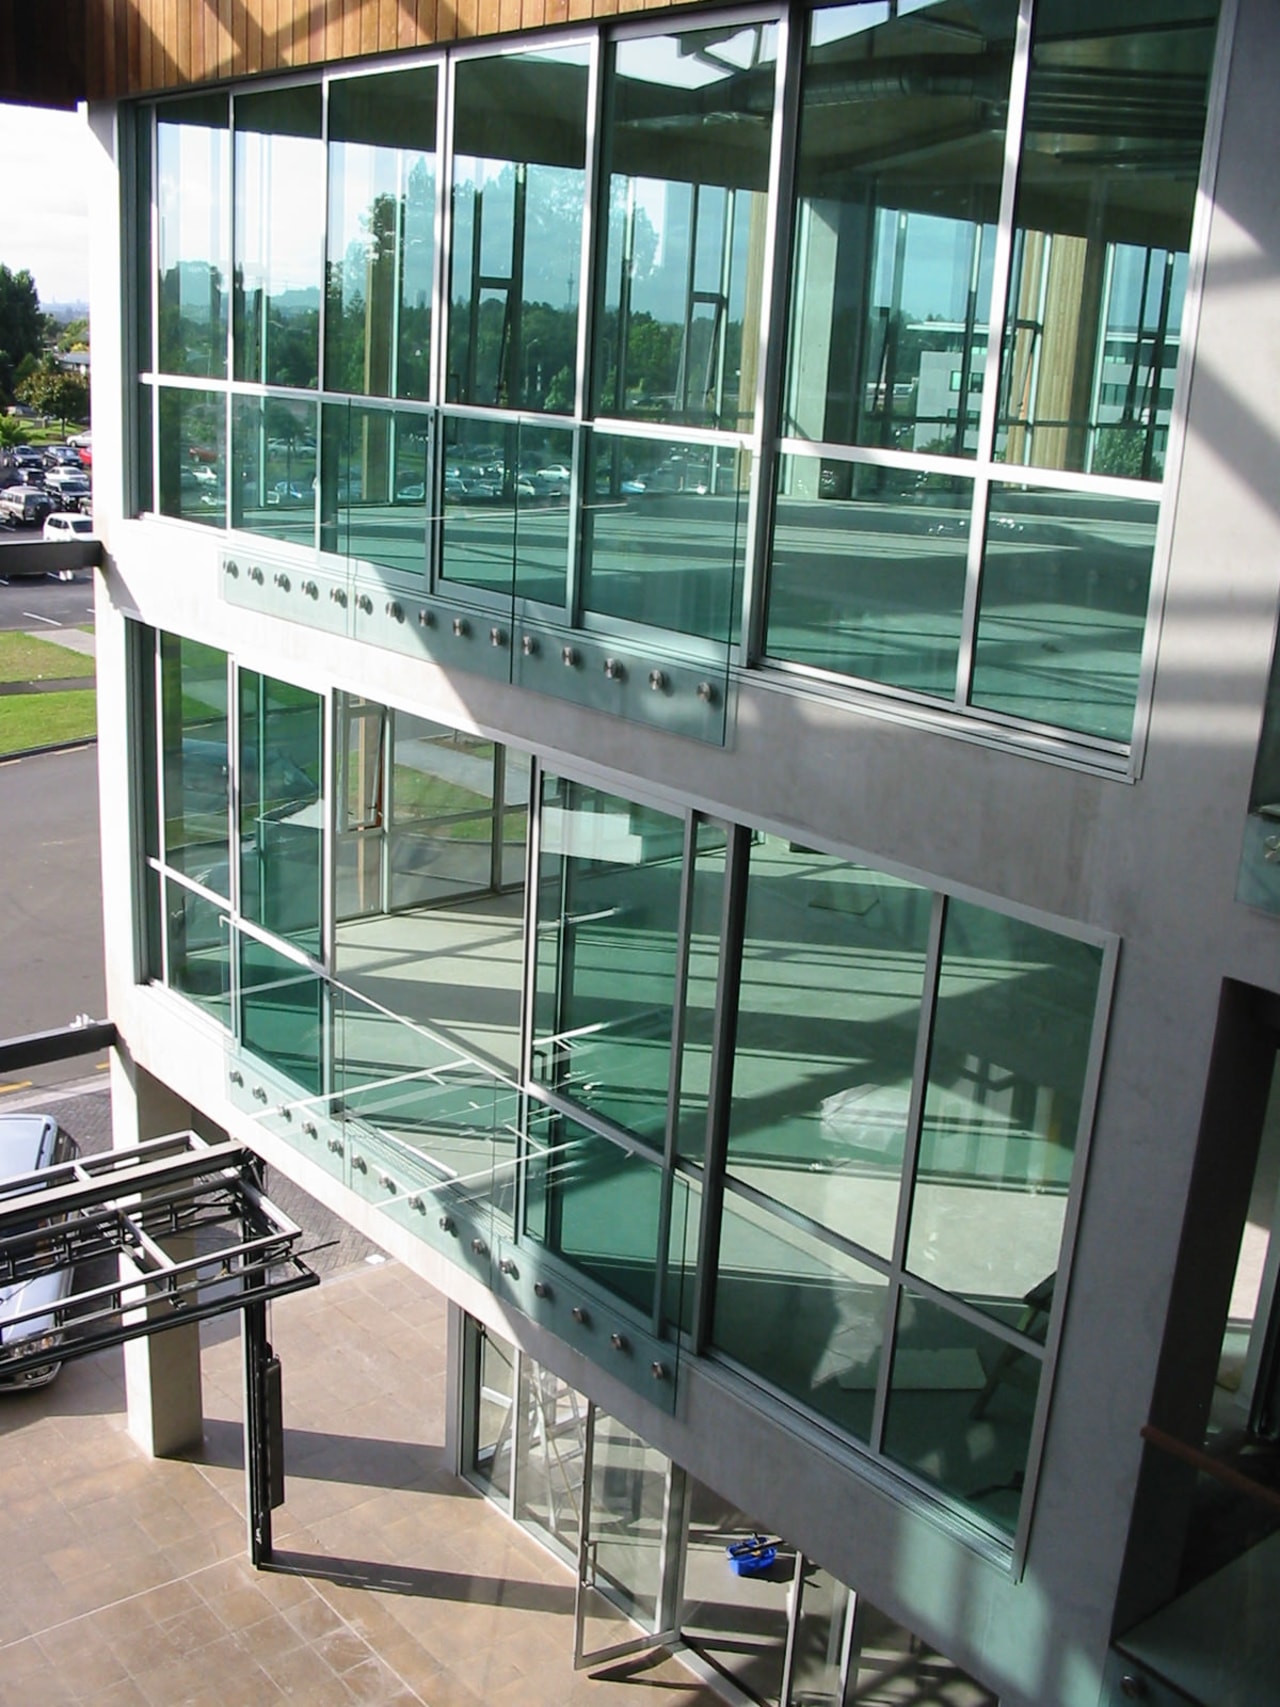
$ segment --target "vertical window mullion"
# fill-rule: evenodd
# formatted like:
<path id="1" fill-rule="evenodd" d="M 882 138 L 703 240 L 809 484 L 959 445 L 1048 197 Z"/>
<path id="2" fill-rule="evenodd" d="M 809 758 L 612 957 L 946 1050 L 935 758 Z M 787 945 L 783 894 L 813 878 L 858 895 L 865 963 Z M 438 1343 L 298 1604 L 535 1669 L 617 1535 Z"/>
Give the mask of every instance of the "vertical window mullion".
<path id="1" fill-rule="evenodd" d="M 933 1024 L 939 981 L 947 898 L 935 892 L 932 905 L 906 1131 L 886 1309 L 885 1333 L 882 1345 L 868 1446 L 873 1452 L 881 1453 L 892 1366 L 892 1355 L 909 1232 L 915 1172 L 920 1143 Z"/>
<path id="2" fill-rule="evenodd" d="M 767 198 L 766 251 L 762 282 L 752 443 L 753 464 L 748 506 L 743 579 L 737 650 L 731 641 L 729 657 L 742 666 L 760 657 L 766 625 L 767 573 L 772 536 L 772 500 L 779 411 L 788 342 L 789 282 L 795 213 L 796 140 L 799 126 L 800 88 L 806 32 L 797 14 L 784 11 L 778 20 L 779 40 Z"/>
<path id="3" fill-rule="evenodd" d="M 693 1353 L 700 1355 L 710 1345 L 724 1182 L 745 923 L 751 832 L 741 825 L 732 825 L 726 852 L 725 889 L 721 913 L 720 952 L 707 1117 L 707 1131 L 697 1268 L 692 1309 Z"/>
<path id="4" fill-rule="evenodd" d="M 968 553 L 954 704 L 959 709 L 968 704 L 973 672 L 988 495 L 999 404 L 1005 328 L 1010 285 L 1018 180 L 1029 73 L 1033 0 L 1020 0 L 1016 29 L 1005 136 L 1005 152 L 993 262 L 991 295 L 988 313 L 988 337 L 979 420 L 976 472 L 970 517 Z"/>

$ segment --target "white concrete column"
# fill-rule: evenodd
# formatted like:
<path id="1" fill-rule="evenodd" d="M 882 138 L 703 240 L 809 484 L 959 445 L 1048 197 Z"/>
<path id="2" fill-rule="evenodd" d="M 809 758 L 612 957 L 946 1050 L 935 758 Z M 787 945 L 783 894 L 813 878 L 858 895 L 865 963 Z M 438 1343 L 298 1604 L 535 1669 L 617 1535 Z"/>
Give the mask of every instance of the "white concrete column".
<path id="1" fill-rule="evenodd" d="M 176 1456 L 203 1443 L 203 1421 L 199 1323 L 189 1323 L 125 1343 L 124 1351 L 128 1433 L 152 1457 Z M 192 1126 L 192 1109 L 157 1079 L 136 1065 L 119 1045 L 111 1053 L 113 1144 L 122 1148 Z M 127 1278 L 131 1270 L 121 1261 L 121 1278 Z M 174 1256 L 188 1254 L 171 1248 Z"/>

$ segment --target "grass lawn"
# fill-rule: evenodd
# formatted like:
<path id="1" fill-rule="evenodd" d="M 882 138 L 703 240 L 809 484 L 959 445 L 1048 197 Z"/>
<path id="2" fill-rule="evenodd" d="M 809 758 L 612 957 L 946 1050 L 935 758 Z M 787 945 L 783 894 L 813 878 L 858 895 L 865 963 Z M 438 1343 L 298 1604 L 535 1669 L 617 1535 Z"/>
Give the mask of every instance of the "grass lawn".
<path id="1" fill-rule="evenodd" d="M 93 675 L 95 666 L 93 658 L 61 646 L 14 631 L 0 632 L 0 682 L 22 682 L 38 680 L 52 680 Z"/>
<path id="2" fill-rule="evenodd" d="M 96 731 L 96 707 L 94 690 L 89 688 L 61 692 L 13 695 L 0 697 L 0 756 L 35 747 L 93 736 Z"/>

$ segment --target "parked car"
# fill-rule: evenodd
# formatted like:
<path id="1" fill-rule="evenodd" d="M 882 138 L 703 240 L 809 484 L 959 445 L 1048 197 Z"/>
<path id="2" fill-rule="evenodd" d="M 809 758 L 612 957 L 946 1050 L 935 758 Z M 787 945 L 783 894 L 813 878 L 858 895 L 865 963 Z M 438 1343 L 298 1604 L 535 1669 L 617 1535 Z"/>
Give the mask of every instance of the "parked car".
<path id="1" fill-rule="evenodd" d="M 55 512 L 46 517 L 43 527 L 43 540 L 47 542 L 91 536 L 93 531 L 93 521 L 90 515 L 77 512 Z"/>
<path id="2" fill-rule="evenodd" d="M 44 489 L 57 497 L 65 510 L 79 507 L 82 501 L 91 496 L 91 482 L 79 467 L 73 470 L 69 468 L 59 468 L 52 471 L 45 478 Z"/>
<path id="3" fill-rule="evenodd" d="M 11 528 L 21 526 L 37 526 L 57 507 L 51 495 L 43 490 L 24 484 L 0 492 L 0 524 Z"/>
<path id="4" fill-rule="evenodd" d="M 79 452 L 75 447 L 65 444 L 63 445 L 53 445 L 46 447 L 43 454 L 44 466 L 50 470 L 63 467 L 79 470 L 81 466 Z"/>
<path id="5" fill-rule="evenodd" d="M 78 1146 L 51 1115 L 40 1113 L 0 1114 L 0 1204 L 15 1181 L 68 1161 L 78 1155 Z M 11 1327 L 17 1317 L 42 1307 L 52 1308 L 69 1294 L 74 1276 L 72 1266 L 37 1275 L 29 1280 L 0 1285 L 0 1343 L 11 1343 L 11 1337 L 34 1341 L 37 1349 L 54 1351 L 61 1337 L 52 1314 L 36 1317 Z M 12 1375 L 0 1374 L 0 1391 L 21 1391 L 45 1385 L 56 1377 L 61 1362 L 55 1361 Z M 39 1189 L 39 1180 L 26 1184 Z"/>

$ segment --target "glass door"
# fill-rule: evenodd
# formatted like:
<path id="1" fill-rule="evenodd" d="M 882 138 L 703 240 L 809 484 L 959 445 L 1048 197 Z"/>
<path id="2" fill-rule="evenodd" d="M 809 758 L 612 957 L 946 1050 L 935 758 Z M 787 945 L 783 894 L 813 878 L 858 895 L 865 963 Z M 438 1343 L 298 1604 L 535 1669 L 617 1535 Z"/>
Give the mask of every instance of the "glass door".
<path id="1" fill-rule="evenodd" d="M 855 1597 L 847 1587 L 813 1561 L 801 1555 L 797 1562 L 790 1613 L 782 1694 L 785 1707 L 843 1707 L 847 1688 Z"/>
<path id="2" fill-rule="evenodd" d="M 627 1427 L 590 1404 L 587 1416 L 584 1485 L 587 1494 L 580 1545 L 575 1610 L 575 1669 L 596 1666 L 652 1648 L 674 1643 L 678 1638 L 674 1610 L 678 1606 L 685 1523 L 685 1477 L 670 1461 Z"/>
<path id="3" fill-rule="evenodd" d="M 337 922 L 370 917 L 385 912 L 385 744 L 387 713 L 381 705 L 352 696 L 338 696 L 337 760 L 339 769 L 335 858 L 335 917 Z"/>

